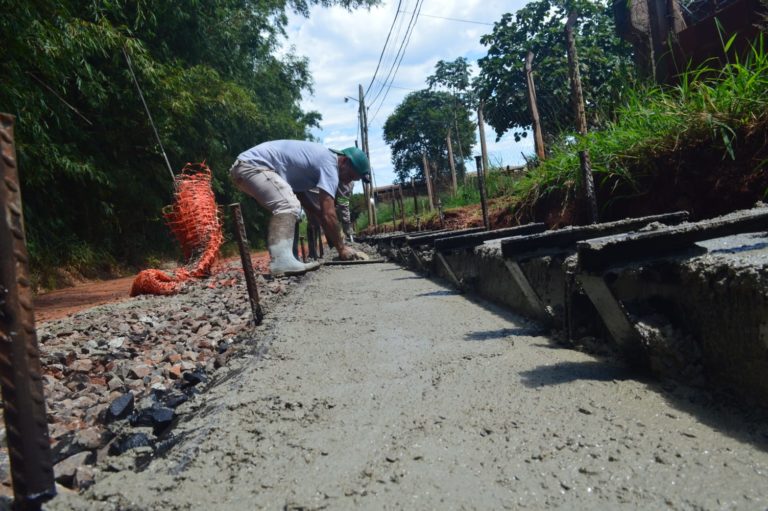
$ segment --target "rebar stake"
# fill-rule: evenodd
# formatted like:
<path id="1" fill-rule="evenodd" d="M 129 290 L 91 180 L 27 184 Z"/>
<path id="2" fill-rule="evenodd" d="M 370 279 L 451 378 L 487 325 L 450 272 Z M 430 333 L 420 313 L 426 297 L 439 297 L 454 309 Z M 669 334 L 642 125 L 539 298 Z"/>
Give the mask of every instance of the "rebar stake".
<path id="1" fill-rule="evenodd" d="M 252 312 L 254 317 L 255 325 L 259 325 L 262 323 L 264 316 L 260 303 L 257 285 L 250 255 L 250 252 L 241 210 L 239 203 L 234 203 L 229 205 L 232 212 L 235 226 L 235 232 L 237 239 L 243 269 Z"/>
<path id="2" fill-rule="evenodd" d="M 52 458 L 47 424 L 41 363 L 34 321 L 34 311 L 28 271 L 28 258 L 14 142 L 14 117 L 8 114 L 0 114 L 0 207 L 3 219 L 0 223 L 0 324 L 0 382 L 14 496 L 14 509 L 24 511 L 39 510 L 42 504 L 56 494 Z"/>

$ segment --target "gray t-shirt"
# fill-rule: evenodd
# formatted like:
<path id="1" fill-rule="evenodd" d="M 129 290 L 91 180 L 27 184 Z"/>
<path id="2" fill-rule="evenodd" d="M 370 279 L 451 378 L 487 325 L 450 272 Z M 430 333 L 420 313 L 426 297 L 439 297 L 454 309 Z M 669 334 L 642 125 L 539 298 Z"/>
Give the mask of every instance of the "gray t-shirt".
<path id="1" fill-rule="evenodd" d="M 339 184 L 338 175 L 338 162 L 337 155 L 323 145 L 312 142 L 292 140 L 278 140 L 263 143 L 245 151 L 238 156 L 238 160 L 246 162 L 256 166 L 269 168 L 278 174 L 290 185 L 294 192 L 303 192 L 316 187 L 325 191 L 334 198 Z"/>

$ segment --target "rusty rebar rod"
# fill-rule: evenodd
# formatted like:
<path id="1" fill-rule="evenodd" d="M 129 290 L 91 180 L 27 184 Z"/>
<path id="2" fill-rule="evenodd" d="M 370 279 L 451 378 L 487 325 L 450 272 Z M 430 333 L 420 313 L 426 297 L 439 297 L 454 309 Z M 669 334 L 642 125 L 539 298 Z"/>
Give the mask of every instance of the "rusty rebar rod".
<path id="1" fill-rule="evenodd" d="M 33 304 L 28 271 L 28 260 L 14 142 L 14 117 L 8 114 L 0 114 L 0 172 L 2 179 L 0 186 L 0 204 L 4 221 L 0 222 L 0 321 L 0 380 L 14 495 L 14 510 L 36 510 L 56 493 L 43 389 L 41 364 L 35 328 Z"/>
<path id="2" fill-rule="evenodd" d="M 438 199 L 437 204 L 439 219 L 441 227 L 441 229 L 445 229 L 445 219 L 441 199 Z"/>
<path id="3" fill-rule="evenodd" d="M 305 243 L 305 238 L 304 236 L 300 236 L 300 246 L 301 252 L 302 262 L 306 263 L 307 261 L 307 257 Z"/>
<path id="4" fill-rule="evenodd" d="M 263 322 L 264 314 L 260 302 L 256 280 L 252 264 L 248 242 L 246 234 L 245 227 L 239 202 L 228 205 L 233 213 L 234 227 L 241 258 L 242 266 L 244 271 L 247 290 L 255 324 L 259 325 Z"/>

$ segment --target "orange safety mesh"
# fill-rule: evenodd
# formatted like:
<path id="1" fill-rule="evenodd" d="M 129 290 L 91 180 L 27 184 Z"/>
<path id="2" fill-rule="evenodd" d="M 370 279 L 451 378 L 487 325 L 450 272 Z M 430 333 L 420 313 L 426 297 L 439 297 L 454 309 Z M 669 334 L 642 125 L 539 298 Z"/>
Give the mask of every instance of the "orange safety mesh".
<path id="1" fill-rule="evenodd" d="M 211 184 L 211 171 L 204 162 L 196 164 L 188 163 L 174 179 L 175 203 L 163 209 L 163 214 L 168 225 L 182 249 L 186 263 L 183 267 L 170 274 L 161 270 L 151 269 L 140 272 L 134 280 L 130 295 L 134 296 L 142 294 L 168 295 L 176 293 L 183 282 L 192 278 L 200 278 L 212 275 L 223 240 L 220 211 L 216 203 Z"/>

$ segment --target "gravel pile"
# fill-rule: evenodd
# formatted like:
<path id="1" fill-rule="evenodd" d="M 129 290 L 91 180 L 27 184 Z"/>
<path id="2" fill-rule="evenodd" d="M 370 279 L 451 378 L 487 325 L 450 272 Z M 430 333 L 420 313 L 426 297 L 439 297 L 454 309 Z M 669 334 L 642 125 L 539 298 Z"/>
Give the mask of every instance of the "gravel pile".
<path id="1" fill-rule="evenodd" d="M 100 306 L 66 318 L 36 325 L 41 350 L 45 392 L 57 483 L 79 491 L 91 485 L 98 470 L 116 470 L 141 468 L 126 466 L 120 455 L 127 451 L 134 451 L 129 463 L 140 464 L 165 451 L 174 443 L 173 426 L 185 409 L 184 405 L 202 391 L 212 374 L 240 351 L 253 344 L 253 321 L 240 263 L 228 263 L 211 279 L 188 282 L 177 296 L 141 296 L 118 303 Z M 262 305 L 267 314 L 276 297 L 287 292 L 297 281 L 294 277 L 266 280 L 259 275 L 258 284 Z M 3 447 L 0 459 L 0 473 L 4 495 L 12 494 L 7 452 Z"/>

